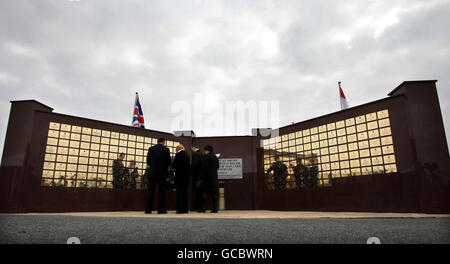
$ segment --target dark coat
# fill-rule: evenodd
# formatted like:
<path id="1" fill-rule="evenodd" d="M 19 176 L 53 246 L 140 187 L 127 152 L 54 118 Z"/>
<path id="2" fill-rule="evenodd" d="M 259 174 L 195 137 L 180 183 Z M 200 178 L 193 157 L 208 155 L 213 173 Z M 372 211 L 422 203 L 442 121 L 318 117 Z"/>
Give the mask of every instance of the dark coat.
<path id="1" fill-rule="evenodd" d="M 212 152 L 205 154 L 205 172 L 204 181 L 207 194 L 208 193 L 217 194 L 218 192 L 218 174 L 217 172 L 219 168 L 219 161 L 216 155 Z"/>
<path id="2" fill-rule="evenodd" d="M 188 154 L 183 150 L 180 151 L 176 153 L 172 167 L 175 171 L 175 183 L 176 187 L 186 187 L 188 186 L 190 181 L 189 168 L 190 159 Z"/>
<path id="3" fill-rule="evenodd" d="M 199 150 L 195 152 L 193 152 L 192 157 L 191 173 L 193 180 L 194 184 L 195 183 L 204 177 L 205 171 L 204 167 L 205 165 L 205 155 Z"/>
<path id="4" fill-rule="evenodd" d="M 149 148 L 147 156 L 147 163 L 150 167 L 149 176 L 152 177 L 156 177 L 167 178 L 168 176 L 168 168 L 171 162 L 170 152 L 169 149 L 161 144 L 157 144 Z"/>

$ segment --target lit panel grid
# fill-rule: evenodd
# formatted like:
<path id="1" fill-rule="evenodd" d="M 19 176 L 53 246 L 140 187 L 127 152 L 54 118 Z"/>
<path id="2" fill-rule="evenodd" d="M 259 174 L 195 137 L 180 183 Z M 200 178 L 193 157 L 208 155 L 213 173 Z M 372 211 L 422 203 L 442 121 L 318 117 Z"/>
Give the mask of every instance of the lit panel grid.
<path id="1" fill-rule="evenodd" d="M 158 142 L 156 138 L 138 136 L 130 134 L 116 132 L 53 122 L 50 122 L 45 152 L 41 186 L 77 187 L 102 188 L 112 188 L 112 171 L 113 161 L 117 159 L 120 153 L 125 153 L 124 166 L 129 167 L 131 161 L 135 161 L 138 169 L 137 188 L 141 187 L 141 181 L 146 169 L 146 157 L 149 147 L 154 145 Z M 167 146 L 169 149 L 172 157 L 174 157 L 176 147 L 181 142 L 171 141 L 167 141 Z"/>
<path id="2" fill-rule="evenodd" d="M 264 149 L 264 167 L 265 173 L 275 162 L 275 157 L 278 156 L 280 161 L 287 166 L 286 189 L 304 187 L 304 183 L 296 179 L 295 169 L 299 160 L 310 171 L 317 171 L 317 186 L 330 186 L 332 178 L 373 174 L 380 174 L 397 172 L 397 169 L 389 116 L 389 110 L 384 110 L 350 118 L 299 131 L 273 138 L 262 140 L 262 145 Z M 266 174 L 266 188 L 275 189 L 273 172 Z M 302 173 L 308 175 L 312 173 Z"/>

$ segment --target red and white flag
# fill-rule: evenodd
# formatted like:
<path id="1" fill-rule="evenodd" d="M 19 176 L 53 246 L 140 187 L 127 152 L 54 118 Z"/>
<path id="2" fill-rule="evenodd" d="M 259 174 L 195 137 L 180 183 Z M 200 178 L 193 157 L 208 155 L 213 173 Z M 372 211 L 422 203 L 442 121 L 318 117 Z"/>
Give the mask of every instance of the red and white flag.
<path id="1" fill-rule="evenodd" d="M 345 96 L 343 91 L 341 87 L 341 82 L 338 83 L 339 85 L 340 100 L 341 110 L 343 110 L 349 108 L 348 103 Z"/>

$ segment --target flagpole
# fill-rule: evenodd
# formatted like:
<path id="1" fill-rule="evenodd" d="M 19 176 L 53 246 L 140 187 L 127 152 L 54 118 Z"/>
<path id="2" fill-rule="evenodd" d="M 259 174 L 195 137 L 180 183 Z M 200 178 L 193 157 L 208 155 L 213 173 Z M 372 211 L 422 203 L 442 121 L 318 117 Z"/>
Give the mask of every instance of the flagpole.
<path id="1" fill-rule="evenodd" d="M 136 96 L 135 97 L 135 101 L 133 105 L 132 115 L 133 113 L 132 118 L 132 124 L 131 124 L 133 127 L 134 113 L 135 109 L 138 96 L 138 92 L 135 92 Z"/>

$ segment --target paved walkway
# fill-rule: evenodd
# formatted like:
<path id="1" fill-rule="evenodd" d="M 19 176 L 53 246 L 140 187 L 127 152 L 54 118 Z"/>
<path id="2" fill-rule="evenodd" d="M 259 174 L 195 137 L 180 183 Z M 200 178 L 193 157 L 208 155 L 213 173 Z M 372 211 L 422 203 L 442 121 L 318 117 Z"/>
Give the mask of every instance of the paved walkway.
<path id="1" fill-rule="evenodd" d="M 365 244 L 369 237 L 378 237 L 382 243 L 417 243 L 421 244 L 438 243 L 450 243 L 450 217 L 410 214 L 335 213 L 303 212 L 241 211 L 224 211 L 217 214 L 202 214 L 194 213 L 187 215 L 177 215 L 172 212 L 166 215 L 145 215 L 141 212 L 72 213 L 60 214 L 0 214 L 0 243 L 51 243 L 62 244 L 66 243 L 69 237 L 78 237 L 83 244 L 112 243 L 187 244 L 197 243 L 202 244 L 213 244 L 217 243 L 234 244 L 268 244 L 291 243 L 295 244 L 310 243 L 335 243 L 339 244 L 346 243 Z"/>
<path id="2" fill-rule="evenodd" d="M 429 214 L 407 213 L 377 213 L 355 212 L 328 212 L 306 211 L 279 211 L 257 210 L 225 210 L 215 214 L 209 213 L 209 212 L 201 214 L 196 212 L 192 212 L 188 214 L 177 214 L 173 211 L 169 211 L 168 214 L 156 214 L 155 212 L 151 214 L 145 214 L 141 211 L 129 211 L 107 212 L 79 212 L 57 213 L 39 213 L 19 214 L 22 215 L 54 215 L 100 217 L 135 217 L 158 218 L 218 218 L 253 219 L 280 218 L 278 219 L 317 219 L 321 218 L 328 219 L 355 219 L 378 218 L 449 218 L 450 214 Z"/>

